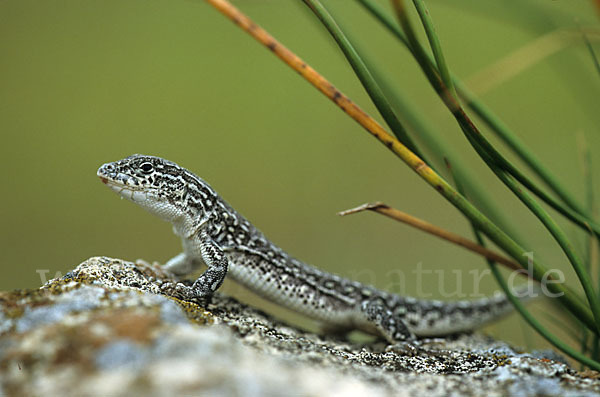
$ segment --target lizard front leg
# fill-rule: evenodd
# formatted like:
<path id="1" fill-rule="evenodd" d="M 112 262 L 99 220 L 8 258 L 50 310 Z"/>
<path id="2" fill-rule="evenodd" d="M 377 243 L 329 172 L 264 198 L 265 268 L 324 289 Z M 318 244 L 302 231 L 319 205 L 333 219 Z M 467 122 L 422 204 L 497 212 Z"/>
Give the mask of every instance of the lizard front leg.
<path id="1" fill-rule="evenodd" d="M 200 237 L 200 252 L 203 260 L 208 268 L 190 287 L 180 282 L 174 285 L 171 283 L 164 284 L 161 289 L 166 292 L 181 299 L 205 302 L 222 284 L 228 271 L 228 260 L 222 250 L 205 231 L 202 231 Z M 180 259 L 181 255 L 179 255 L 173 259 L 185 261 L 187 258 Z"/>

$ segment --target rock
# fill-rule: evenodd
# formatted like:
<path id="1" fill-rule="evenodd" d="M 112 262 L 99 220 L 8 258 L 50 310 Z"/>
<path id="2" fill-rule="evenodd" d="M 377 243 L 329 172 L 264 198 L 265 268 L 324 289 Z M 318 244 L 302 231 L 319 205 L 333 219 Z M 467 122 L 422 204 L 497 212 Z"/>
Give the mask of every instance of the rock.
<path id="1" fill-rule="evenodd" d="M 261 396 L 289 394 L 295 395 L 422 396 L 530 396 L 600 396 L 600 381 L 595 371 L 579 373 L 564 363 L 551 360 L 557 356 L 554 352 L 536 355 L 519 353 L 504 343 L 476 334 L 445 339 L 425 340 L 415 349 L 389 349 L 382 343 L 352 343 L 335 337 L 314 335 L 283 324 L 260 312 L 221 294 L 216 294 L 207 308 L 159 295 L 160 283 L 174 280 L 158 266 L 99 257 L 87 260 L 61 279 L 52 280 L 38 290 L 5 292 L 0 293 L 0 395 L 195 395 L 199 394 Z"/>

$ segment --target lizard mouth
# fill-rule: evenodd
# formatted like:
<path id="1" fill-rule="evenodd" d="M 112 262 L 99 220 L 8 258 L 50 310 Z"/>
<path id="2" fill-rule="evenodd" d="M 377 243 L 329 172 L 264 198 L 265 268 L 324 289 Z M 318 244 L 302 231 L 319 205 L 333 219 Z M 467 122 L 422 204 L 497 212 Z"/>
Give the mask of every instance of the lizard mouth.
<path id="1" fill-rule="evenodd" d="M 123 198 L 125 198 L 133 202 L 140 203 L 148 200 L 149 199 L 147 190 L 145 191 L 138 187 L 128 185 L 118 182 L 113 181 L 109 179 L 101 177 L 102 182 L 108 186 L 112 190 L 118 194 Z"/>
<path id="2" fill-rule="evenodd" d="M 128 183 L 132 178 L 126 175 L 126 174 L 110 172 L 110 169 L 106 170 L 106 165 L 104 165 L 98 170 L 97 175 L 104 184 L 121 196 L 134 202 L 146 201 L 148 192 L 144 191 L 141 186 L 132 185 Z"/>

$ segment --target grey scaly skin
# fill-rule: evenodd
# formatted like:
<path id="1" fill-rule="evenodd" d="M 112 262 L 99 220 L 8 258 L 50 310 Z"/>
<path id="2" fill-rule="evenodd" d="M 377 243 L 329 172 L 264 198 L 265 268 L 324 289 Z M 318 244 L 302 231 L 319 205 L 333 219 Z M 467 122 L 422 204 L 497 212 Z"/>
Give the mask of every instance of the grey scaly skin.
<path id="1" fill-rule="evenodd" d="M 422 300 L 393 294 L 319 270 L 292 257 L 271 242 L 256 228 L 221 198 L 204 180 L 174 163 L 154 156 L 134 155 L 121 160 L 102 165 L 97 173 L 104 183 L 123 197 L 130 200 L 163 219 L 172 223 L 174 233 L 181 237 L 184 252 L 167 261 L 165 268 L 179 276 L 188 275 L 204 263 L 208 269 L 190 286 L 181 283 L 163 285 L 165 291 L 185 300 L 206 301 L 222 284 L 226 275 L 269 300 L 320 321 L 329 329 L 340 331 L 356 329 L 383 337 L 390 343 L 414 340 L 416 336 L 439 336 L 471 330 L 510 312 L 512 308 L 504 295 L 470 301 L 443 302 L 434 300 Z"/>

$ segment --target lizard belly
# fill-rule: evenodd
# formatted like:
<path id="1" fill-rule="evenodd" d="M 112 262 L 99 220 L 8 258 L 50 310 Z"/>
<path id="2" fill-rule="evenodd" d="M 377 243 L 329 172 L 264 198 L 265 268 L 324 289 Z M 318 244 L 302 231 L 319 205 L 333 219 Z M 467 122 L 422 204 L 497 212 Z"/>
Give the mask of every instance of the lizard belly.
<path id="1" fill-rule="evenodd" d="M 288 272 L 273 266 L 270 262 L 244 253 L 226 253 L 230 260 L 230 265 L 228 274 L 232 279 L 248 288 L 259 295 L 273 302 L 312 318 L 328 324 L 346 328 L 353 328 L 357 312 L 354 305 L 349 302 L 341 302 L 333 297 L 317 290 Z"/>

